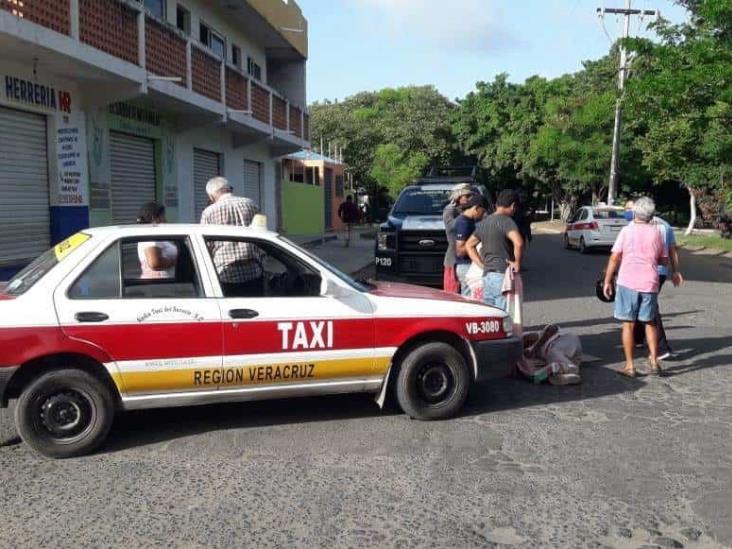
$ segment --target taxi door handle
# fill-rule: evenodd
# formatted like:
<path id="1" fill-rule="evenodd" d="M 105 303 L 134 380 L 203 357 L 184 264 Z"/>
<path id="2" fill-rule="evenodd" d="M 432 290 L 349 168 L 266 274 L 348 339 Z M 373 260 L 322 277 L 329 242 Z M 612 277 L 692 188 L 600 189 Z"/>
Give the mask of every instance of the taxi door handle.
<path id="1" fill-rule="evenodd" d="M 80 322 L 102 322 L 109 319 L 109 317 L 107 314 L 99 312 L 79 312 L 75 314 L 75 319 Z"/>
<path id="2" fill-rule="evenodd" d="M 257 311 L 249 309 L 233 309 L 229 310 L 229 314 L 230 318 L 235 319 L 250 319 L 259 316 L 259 314 Z"/>

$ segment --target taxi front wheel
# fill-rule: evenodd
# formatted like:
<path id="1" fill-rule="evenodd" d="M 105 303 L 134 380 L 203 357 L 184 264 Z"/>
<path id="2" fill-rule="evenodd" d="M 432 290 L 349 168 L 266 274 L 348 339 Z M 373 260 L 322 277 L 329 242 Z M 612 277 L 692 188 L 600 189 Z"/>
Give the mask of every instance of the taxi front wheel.
<path id="1" fill-rule="evenodd" d="M 397 381 L 397 399 L 402 410 L 412 418 L 423 420 L 445 419 L 456 415 L 462 407 L 467 397 L 470 384 L 470 374 L 464 357 L 453 347 L 447 343 L 435 342 L 421 345 L 412 350 L 404 359 L 401 365 Z"/>
<path id="2" fill-rule="evenodd" d="M 45 373 L 29 384 L 22 392 L 16 404 L 15 419 L 19 435 L 29 446 L 42 455 L 53 458 L 66 458 L 87 454 L 96 449 L 106 438 L 112 425 L 114 414 L 114 404 L 110 391 L 102 381 L 84 371 L 76 369 L 61 369 Z"/>

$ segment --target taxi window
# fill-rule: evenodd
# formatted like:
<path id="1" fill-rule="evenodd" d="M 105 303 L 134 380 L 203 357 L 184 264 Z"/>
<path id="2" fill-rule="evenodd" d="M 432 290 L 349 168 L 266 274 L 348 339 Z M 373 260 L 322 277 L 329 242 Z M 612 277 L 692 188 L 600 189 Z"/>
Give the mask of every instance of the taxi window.
<path id="1" fill-rule="evenodd" d="M 206 237 L 206 243 L 217 273 L 224 297 L 320 297 L 322 280 L 320 274 L 298 258 L 279 247 L 268 242 L 257 242 L 247 239 L 216 237 Z"/>
<path id="2" fill-rule="evenodd" d="M 68 238 L 45 252 L 21 271 L 9 281 L 3 293 L 13 296 L 18 296 L 26 292 L 60 262 L 70 255 L 83 243 L 90 239 L 90 235 L 80 232 Z"/>
<path id="3" fill-rule="evenodd" d="M 593 211 L 595 219 L 624 219 L 624 211 L 620 210 L 596 209 Z"/>
<path id="4" fill-rule="evenodd" d="M 68 296 L 72 299 L 116 299 L 195 298 L 204 296 L 188 238 L 178 237 L 158 237 L 154 240 L 138 238 L 124 239 L 113 244 L 88 267 L 69 289 Z"/>

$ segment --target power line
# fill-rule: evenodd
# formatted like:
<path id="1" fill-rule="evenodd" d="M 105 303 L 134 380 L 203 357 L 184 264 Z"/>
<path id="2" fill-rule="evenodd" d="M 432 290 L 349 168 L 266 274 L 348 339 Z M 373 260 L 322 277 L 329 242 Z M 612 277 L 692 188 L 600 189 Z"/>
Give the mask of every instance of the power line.
<path id="1" fill-rule="evenodd" d="M 618 80 L 619 96 L 616 102 L 611 161 L 607 203 L 613 205 L 616 193 L 618 180 L 618 170 L 620 146 L 620 138 L 622 122 L 622 105 L 624 94 L 624 89 L 628 68 L 628 55 L 625 45 L 621 43 L 620 52 L 620 62 Z M 658 16 L 657 10 L 633 9 L 630 0 L 625 0 L 625 8 L 605 8 L 604 5 L 596 10 L 603 22 L 604 29 L 604 14 L 624 15 L 623 39 L 627 39 L 630 34 L 630 24 L 632 16 Z"/>

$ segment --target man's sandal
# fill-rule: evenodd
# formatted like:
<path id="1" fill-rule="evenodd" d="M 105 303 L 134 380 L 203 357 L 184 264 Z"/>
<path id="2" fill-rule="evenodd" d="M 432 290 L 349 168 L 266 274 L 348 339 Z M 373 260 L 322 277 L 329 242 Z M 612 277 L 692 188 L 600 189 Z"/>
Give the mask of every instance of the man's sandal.
<path id="1" fill-rule="evenodd" d="M 619 370 L 615 370 L 615 372 L 622 376 L 630 378 L 634 378 L 638 377 L 638 372 L 634 369 L 630 370 L 625 368 Z"/>

